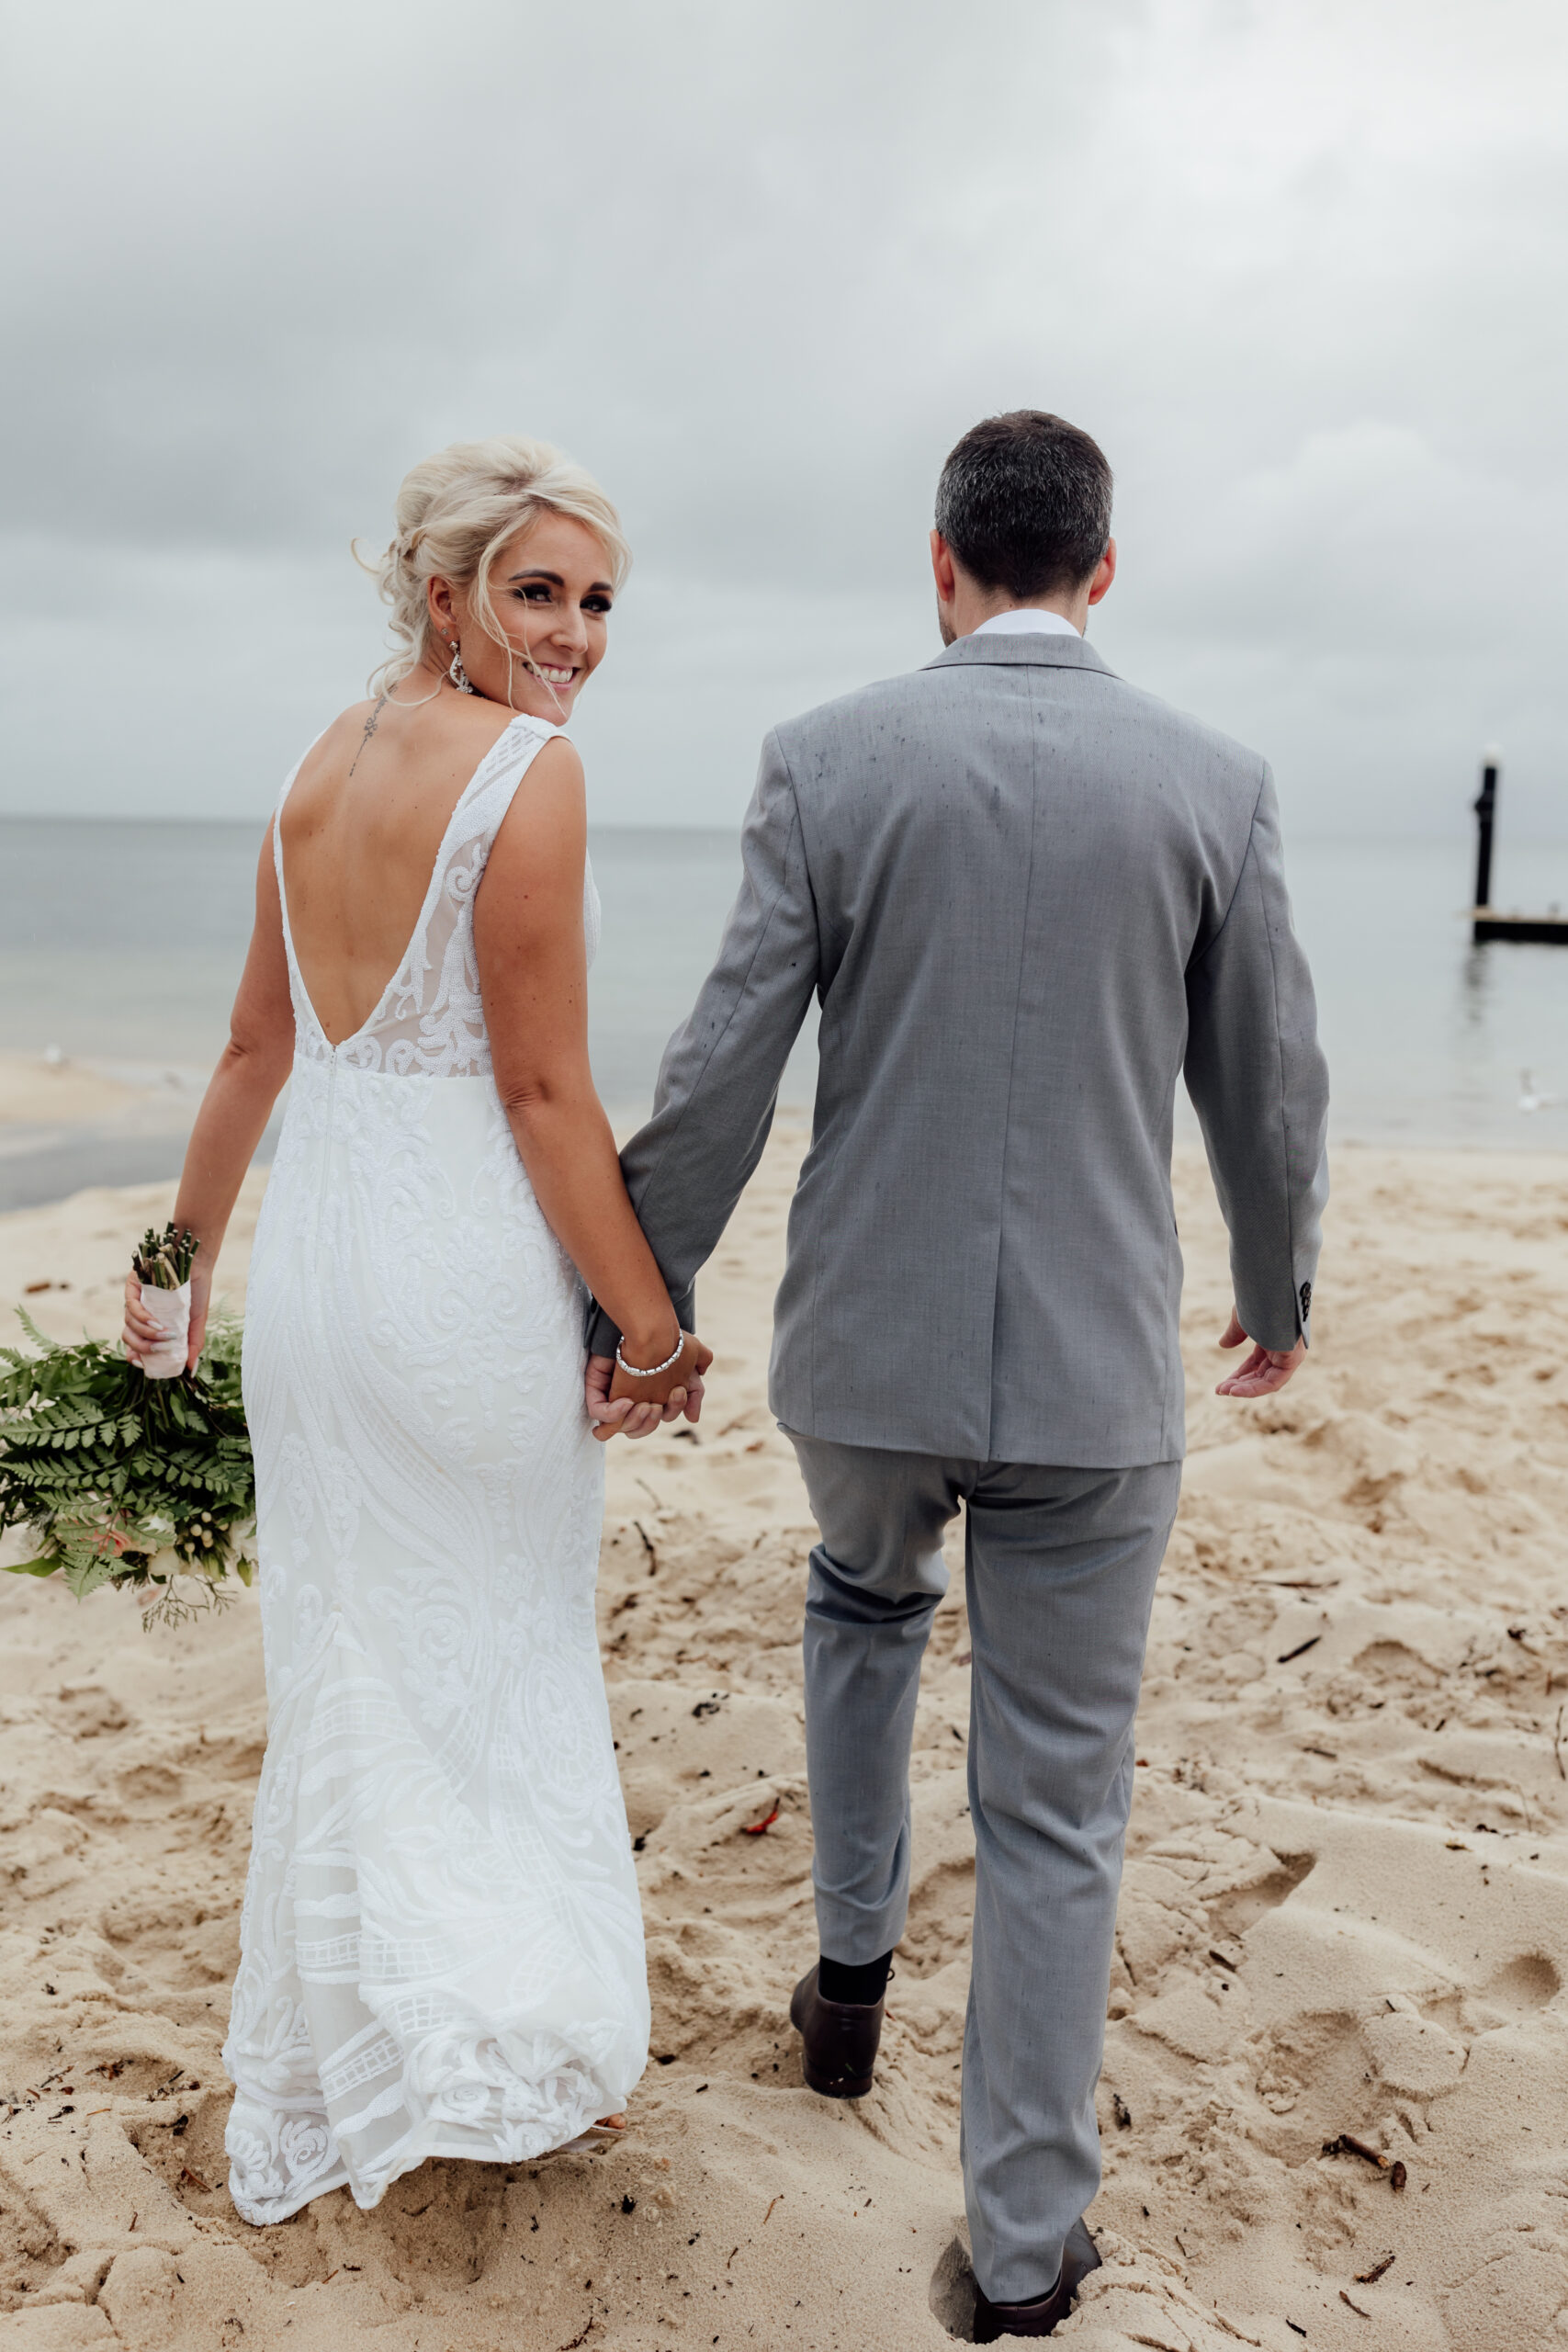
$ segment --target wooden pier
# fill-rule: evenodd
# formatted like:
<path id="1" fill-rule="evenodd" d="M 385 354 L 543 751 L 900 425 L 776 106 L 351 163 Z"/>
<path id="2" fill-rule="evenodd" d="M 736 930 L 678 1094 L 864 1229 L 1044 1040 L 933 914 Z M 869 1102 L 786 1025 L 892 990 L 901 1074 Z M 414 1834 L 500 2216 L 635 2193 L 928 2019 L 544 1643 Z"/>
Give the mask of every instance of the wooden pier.
<path id="1" fill-rule="evenodd" d="M 1476 944 L 1506 940 L 1522 943 L 1568 944 L 1568 916 L 1551 912 L 1542 915 L 1506 914 L 1488 907 L 1478 907 L 1472 910 L 1472 941 Z"/>
<path id="2" fill-rule="evenodd" d="M 1471 913 L 1473 944 L 1505 941 L 1525 944 L 1551 944 L 1568 945 L 1568 919 L 1554 907 L 1543 914 L 1504 913 L 1490 904 L 1492 859 L 1501 762 L 1501 752 L 1490 748 L 1483 755 L 1482 787 L 1473 806 L 1478 826 L 1475 902 Z"/>

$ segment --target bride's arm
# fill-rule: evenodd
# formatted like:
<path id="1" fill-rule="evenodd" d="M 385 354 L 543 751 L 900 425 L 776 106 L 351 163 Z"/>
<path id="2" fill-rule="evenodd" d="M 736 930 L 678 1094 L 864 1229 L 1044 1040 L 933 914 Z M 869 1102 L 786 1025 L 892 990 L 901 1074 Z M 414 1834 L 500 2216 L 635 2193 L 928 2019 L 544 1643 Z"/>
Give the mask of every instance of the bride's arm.
<path id="1" fill-rule="evenodd" d="M 558 737 L 539 752 L 496 833 L 475 903 L 474 928 L 479 978 L 497 1085 L 518 1149 L 545 1216 L 592 1292 L 624 1333 L 623 1353 L 635 1365 L 660 1366 L 682 1342 L 678 1317 L 627 1198 L 611 1127 L 595 1091 L 588 1053 L 586 957 L 582 919 L 587 816 L 581 763 L 570 743 Z M 660 1417 L 639 1403 L 628 1417 L 628 1434 Z M 686 1394 L 678 1386 L 668 1402 L 677 1408 Z M 701 1375 L 703 1350 L 692 1369 Z"/>
<path id="2" fill-rule="evenodd" d="M 231 1035 L 204 1097 L 186 1153 L 174 1221 L 195 1234 L 199 1247 L 193 1265 L 188 1364 L 194 1367 L 203 1344 L 213 1268 L 243 1178 L 292 1065 L 294 1025 L 271 830 L 269 823 L 258 866 L 254 930 L 231 1019 Z M 140 1285 L 133 1274 L 126 1279 L 125 1345 L 133 1362 L 160 1336 L 140 1306 Z"/>

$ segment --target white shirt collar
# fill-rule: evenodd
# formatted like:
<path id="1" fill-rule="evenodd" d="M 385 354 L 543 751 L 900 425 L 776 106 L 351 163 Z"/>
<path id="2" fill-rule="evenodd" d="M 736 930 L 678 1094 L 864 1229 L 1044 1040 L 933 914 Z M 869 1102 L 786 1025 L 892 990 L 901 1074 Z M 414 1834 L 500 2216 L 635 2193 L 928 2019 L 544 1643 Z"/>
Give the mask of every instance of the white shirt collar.
<path id="1" fill-rule="evenodd" d="M 972 631 L 971 635 L 996 634 L 1065 633 L 1077 637 L 1081 635 L 1073 623 L 1063 615 L 1040 608 L 1024 606 L 1007 611 L 992 616 Z"/>

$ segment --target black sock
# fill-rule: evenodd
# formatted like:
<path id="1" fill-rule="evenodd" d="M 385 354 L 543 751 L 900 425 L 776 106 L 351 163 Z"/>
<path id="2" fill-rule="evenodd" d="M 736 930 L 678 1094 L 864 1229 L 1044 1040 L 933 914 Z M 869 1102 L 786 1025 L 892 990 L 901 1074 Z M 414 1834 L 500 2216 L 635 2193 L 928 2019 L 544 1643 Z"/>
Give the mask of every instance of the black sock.
<path id="1" fill-rule="evenodd" d="M 872 1962 L 862 1964 L 841 1963 L 821 1956 L 818 1968 L 818 1990 L 824 1999 L 840 2003 L 873 2006 L 882 2000 L 890 1973 L 893 1955 L 891 1951 Z"/>

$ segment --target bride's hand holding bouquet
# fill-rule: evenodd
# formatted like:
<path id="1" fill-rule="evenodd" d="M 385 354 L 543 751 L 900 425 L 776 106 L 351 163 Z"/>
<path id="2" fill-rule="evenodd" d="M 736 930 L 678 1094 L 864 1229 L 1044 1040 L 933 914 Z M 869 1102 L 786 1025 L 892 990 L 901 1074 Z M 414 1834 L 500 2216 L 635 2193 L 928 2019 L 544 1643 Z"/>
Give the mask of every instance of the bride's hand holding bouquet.
<path id="1" fill-rule="evenodd" d="M 123 1342 L 127 1358 L 150 1378 L 167 1379 L 197 1368 L 205 1340 L 211 1284 L 211 1262 L 188 1230 L 176 1234 L 172 1224 L 162 1238 L 149 1230 L 126 1278 Z"/>
<path id="2" fill-rule="evenodd" d="M 23 1317 L 32 1352 L 0 1348 L 0 1529 L 27 1526 L 39 1550 L 15 1572 L 62 1577 L 78 1599 L 105 1584 L 134 1588 L 146 1604 L 144 1622 L 176 1620 L 227 1598 L 226 1577 L 250 1582 L 254 1545 L 254 1467 L 241 1394 L 239 1326 L 224 1320 L 209 1331 L 209 1280 L 193 1235 L 172 1225 L 146 1235 L 127 1283 L 126 1351 L 88 1340 L 71 1347 L 53 1342 Z"/>

